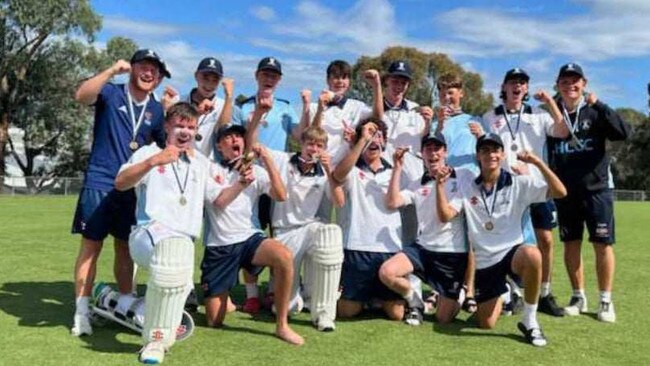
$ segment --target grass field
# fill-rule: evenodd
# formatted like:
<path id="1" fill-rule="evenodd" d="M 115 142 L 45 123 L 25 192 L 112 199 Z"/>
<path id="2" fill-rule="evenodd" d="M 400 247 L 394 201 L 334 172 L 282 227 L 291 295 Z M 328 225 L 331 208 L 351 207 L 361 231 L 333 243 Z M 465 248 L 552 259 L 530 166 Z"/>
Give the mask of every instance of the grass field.
<path id="1" fill-rule="evenodd" d="M 590 314 L 571 318 L 554 318 L 540 314 L 540 321 L 549 340 L 547 348 L 537 349 L 524 343 L 516 328 L 517 316 L 502 318 L 494 331 L 477 330 L 464 314 L 451 326 L 439 327 L 428 317 L 423 327 L 413 328 L 372 315 L 355 321 L 339 321 L 335 333 L 320 333 L 310 326 L 308 314 L 303 313 L 291 320 L 294 328 L 306 338 L 306 346 L 296 347 L 287 345 L 272 336 L 274 324 L 270 315 L 254 319 L 243 313 L 229 315 L 226 329 L 207 329 L 202 315 L 196 317 L 198 328 L 192 338 L 176 345 L 165 360 L 166 365 L 254 365 L 258 362 L 271 365 L 450 364 L 566 364 L 577 365 L 650 364 L 650 319 L 645 313 L 650 297 L 647 287 L 649 278 L 650 248 L 647 243 L 650 224 L 650 203 L 617 203 L 617 265 L 614 298 L 618 319 L 617 324 L 602 324 L 595 319 L 597 296 L 592 249 L 586 245 L 584 255 Z M 140 336 L 113 324 L 97 328 L 91 337 L 75 338 L 68 334 L 74 308 L 72 274 L 79 238 L 68 234 L 76 198 L 0 196 L 0 365 L 112 365 L 135 364 L 140 346 Z M 556 250 L 554 292 L 562 305 L 568 301 L 570 291 L 561 258 L 562 250 Z M 98 279 L 112 282 L 112 243 L 100 259 Z"/>

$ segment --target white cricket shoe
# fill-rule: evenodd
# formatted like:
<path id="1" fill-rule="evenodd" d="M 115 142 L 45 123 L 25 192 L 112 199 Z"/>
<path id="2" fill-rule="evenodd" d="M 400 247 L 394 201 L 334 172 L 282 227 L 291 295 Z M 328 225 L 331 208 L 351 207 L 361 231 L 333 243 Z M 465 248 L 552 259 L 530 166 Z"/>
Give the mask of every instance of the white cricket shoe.
<path id="1" fill-rule="evenodd" d="M 597 315 L 598 320 L 603 322 L 614 323 L 616 320 L 616 316 L 613 303 L 611 302 L 607 302 L 601 301 Z"/>
<path id="2" fill-rule="evenodd" d="M 165 354 L 165 348 L 161 341 L 152 341 L 143 347 L 140 353 L 139 359 L 141 363 L 148 364 L 159 364 L 163 362 Z"/>
<path id="3" fill-rule="evenodd" d="M 578 296 L 571 296 L 570 302 L 568 306 L 564 308 L 565 315 L 572 316 L 576 316 L 581 314 L 587 312 L 587 301 L 586 297 Z"/>
<path id="4" fill-rule="evenodd" d="M 319 319 L 316 325 L 318 330 L 322 332 L 332 332 L 336 329 L 335 324 L 332 320 Z"/>
<path id="5" fill-rule="evenodd" d="M 73 322 L 74 322 L 73 326 L 71 330 L 71 335 L 78 337 L 84 335 L 92 335 L 93 332 L 90 319 L 88 315 L 75 314 Z"/>

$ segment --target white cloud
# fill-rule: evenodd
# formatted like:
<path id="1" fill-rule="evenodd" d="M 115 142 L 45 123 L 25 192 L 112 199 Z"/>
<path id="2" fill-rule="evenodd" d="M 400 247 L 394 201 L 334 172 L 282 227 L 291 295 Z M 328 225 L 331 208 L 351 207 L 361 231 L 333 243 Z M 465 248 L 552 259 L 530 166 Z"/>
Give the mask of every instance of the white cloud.
<path id="1" fill-rule="evenodd" d="M 273 20 L 275 17 L 275 12 L 272 8 L 265 6 L 256 6 L 252 8 L 251 7 L 250 11 L 253 16 L 260 20 L 267 21 Z"/>
<path id="2" fill-rule="evenodd" d="M 132 37 L 164 37 L 179 34 L 181 30 L 179 27 L 169 24 L 165 24 L 144 22 L 140 20 L 135 20 L 119 17 L 109 17 L 111 16 L 103 18 L 103 27 L 109 31 L 116 34 L 120 34 Z"/>

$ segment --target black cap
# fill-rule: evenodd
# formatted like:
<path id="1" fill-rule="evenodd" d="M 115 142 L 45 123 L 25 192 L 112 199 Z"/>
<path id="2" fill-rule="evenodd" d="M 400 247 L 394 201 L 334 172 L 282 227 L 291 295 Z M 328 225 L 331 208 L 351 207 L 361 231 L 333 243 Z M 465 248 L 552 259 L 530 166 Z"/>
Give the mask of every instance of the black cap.
<path id="1" fill-rule="evenodd" d="M 129 62 L 132 64 L 145 60 L 150 60 L 154 62 L 158 65 L 160 73 L 167 78 L 171 78 L 171 75 L 167 68 L 167 66 L 163 59 L 155 52 L 150 49 L 141 49 L 136 51 Z"/>
<path id="2" fill-rule="evenodd" d="M 504 147 L 503 141 L 502 140 L 499 136 L 499 135 L 492 133 L 486 133 L 477 140 L 476 148 L 477 152 L 481 146 L 488 144 L 493 144 L 497 145 L 502 148 Z"/>
<path id="3" fill-rule="evenodd" d="M 244 136 L 246 132 L 246 130 L 244 126 L 235 124 L 229 124 L 219 128 L 216 135 L 216 142 L 220 141 L 221 138 L 231 134 L 238 134 L 242 136 Z"/>
<path id="4" fill-rule="evenodd" d="M 399 76 L 404 77 L 410 80 L 412 79 L 412 71 L 410 65 L 407 61 L 402 60 L 398 60 L 391 63 L 388 69 L 388 76 Z"/>
<path id="5" fill-rule="evenodd" d="M 423 148 L 426 144 L 430 143 L 433 143 L 446 146 L 446 141 L 444 135 L 440 132 L 436 132 L 434 133 L 430 133 L 424 136 L 421 141 L 421 145 Z"/>
<path id="6" fill-rule="evenodd" d="M 264 57 L 258 64 L 257 71 L 265 70 L 277 72 L 278 74 L 282 75 L 282 70 L 280 62 L 275 58 L 273 57 Z"/>
<path id="7" fill-rule="evenodd" d="M 202 60 L 199 64 L 196 71 L 199 72 L 203 72 L 214 73 L 219 77 L 223 77 L 223 70 L 221 62 L 217 59 L 213 57 L 207 57 Z"/>
<path id="8" fill-rule="evenodd" d="M 522 78 L 520 79 L 524 79 L 527 83 L 530 79 L 530 78 L 526 71 L 520 68 L 514 68 L 506 72 L 503 83 L 505 84 L 508 80 Z"/>
<path id="9" fill-rule="evenodd" d="M 572 74 L 580 76 L 581 78 L 585 78 L 585 76 L 583 70 L 581 66 L 575 63 L 570 63 L 563 65 L 560 69 L 558 76 L 558 78 L 568 75 Z"/>

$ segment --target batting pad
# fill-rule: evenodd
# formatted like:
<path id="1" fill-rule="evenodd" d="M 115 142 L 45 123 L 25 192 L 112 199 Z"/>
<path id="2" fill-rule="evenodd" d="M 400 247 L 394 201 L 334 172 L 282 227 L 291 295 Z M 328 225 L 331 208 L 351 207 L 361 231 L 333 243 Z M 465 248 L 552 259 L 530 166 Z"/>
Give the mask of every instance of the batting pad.
<path id="1" fill-rule="evenodd" d="M 166 238 L 156 244 L 151 261 L 150 272 L 145 299 L 145 319 L 143 333 L 143 339 L 146 344 L 152 341 L 162 341 L 167 349 L 172 346 L 176 338 L 176 330 L 180 326 L 185 300 L 191 288 L 187 285 L 191 282 L 194 259 L 194 246 L 189 238 Z"/>
<path id="2" fill-rule="evenodd" d="M 338 291 L 343 260 L 342 235 L 341 229 L 336 224 L 324 224 L 317 229 L 315 233 L 315 239 L 313 251 L 311 257 L 313 262 L 310 269 L 312 273 L 311 278 L 313 282 L 311 301 L 311 313 L 312 321 L 318 324 L 322 322 L 333 323 L 336 316 L 336 304 L 338 297 Z"/>

